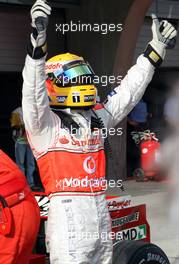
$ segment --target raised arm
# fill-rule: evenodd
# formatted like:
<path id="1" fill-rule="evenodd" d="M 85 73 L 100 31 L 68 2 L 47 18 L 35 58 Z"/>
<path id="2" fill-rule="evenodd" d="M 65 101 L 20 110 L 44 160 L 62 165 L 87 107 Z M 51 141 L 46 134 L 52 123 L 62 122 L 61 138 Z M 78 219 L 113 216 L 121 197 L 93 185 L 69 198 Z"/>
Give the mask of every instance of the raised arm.
<path id="1" fill-rule="evenodd" d="M 177 33 L 175 29 L 171 24 L 166 21 L 161 21 L 159 24 L 158 18 L 154 15 L 152 15 L 153 22 L 152 27 L 153 39 L 148 45 L 144 53 L 137 59 L 137 63 L 130 69 L 125 77 L 122 81 L 120 86 L 117 87 L 109 94 L 104 106 L 108 113 L 109 119 L 109 126 L 115 126 L 129 113 L 142 97 L 145 91 L 153 76 L 155 68 L 160 66 L 165 56 L 166 51 L 166 47 L 172 45 L 176 38 Z"/>
<path id="2" fill-rule="evenodd" d="M 45 73 L 46 46 L 46 30 L 48 22 L 48 17 L 51 12 L 51 7 L 42 0 L 38 0 L 31 9 L 32 29 L 33 32 L 30 37 L 30 42 L 28 46 L 28 55 L 27 55 L 23 72 L 23 81 L 24 79 L 23 88 L 23 96 L 22 100 L 23 116 L 27 132 L 33 135 L 41 135 L 47 133 L 51 124 L 52 120 L 52 114 L 50 110 L 48 97 L 47 95 L 45 83 L 46 78 Z"/>

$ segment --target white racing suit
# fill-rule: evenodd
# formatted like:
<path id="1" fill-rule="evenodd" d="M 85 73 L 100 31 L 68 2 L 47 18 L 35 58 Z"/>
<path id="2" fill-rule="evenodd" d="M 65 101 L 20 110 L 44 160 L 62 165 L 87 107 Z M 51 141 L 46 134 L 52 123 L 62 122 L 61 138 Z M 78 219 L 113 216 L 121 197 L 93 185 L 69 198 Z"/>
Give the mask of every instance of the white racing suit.
<path id="1" fill-rule="evenodd" d="M 81 129 L 74 135 L 64 127 L 62 120 L 50 109 L 45 84 L 45 57 L 37 60 L 27 56 L 23 73 L 24 82 L 23 89 L 23 100 L 22 105 L 25 125 L 29 141 L 38 164 L 42 182 L 50 199 L 50 205 L 48 221 L 46 241 L 50 251 L 50 259 L 52 264 L 112 264 L 112 245 L 110 219 L 105 199 L 104 185 L 102 183 L 105 177 L 105 168 L 104 139 L 101 132 L 96 135 L 95 130 L 91 132 L 89 129 L 92 115 L 96 115 L 102 119 L 105 127 L 115 127 L 132 109 L 141 98 L 154 73 L 154 68 L 147 58 L 142 55 L 137 59 L 137 64 L 130 69 L 128 73 L 119 86 L 112 91 L 103 105 L 97 105 L 93 110 L 81 111 L 82 112 L 69 109 L 61 110 L 72 117 Z"/>

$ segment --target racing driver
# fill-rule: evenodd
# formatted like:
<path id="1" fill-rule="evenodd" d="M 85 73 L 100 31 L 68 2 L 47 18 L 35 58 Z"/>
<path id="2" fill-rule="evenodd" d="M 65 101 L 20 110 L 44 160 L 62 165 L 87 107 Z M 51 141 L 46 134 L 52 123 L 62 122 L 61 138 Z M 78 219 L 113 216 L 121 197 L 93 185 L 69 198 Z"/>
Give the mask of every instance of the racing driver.
<path id="1" fill-rule="evenodd" d="M 89 64 L 82 57 L 69 53 L 57 55 L 46 61 L 46 33 L 48 18 L 52 11 L 49 4 L 41 0 L 37 0 L 31 9 L 32 31 L 23 73 L 24 82 L 23 87 L 23 97 L 22 101 L 24 120 L 29 142 L 37 162 L 43 184 L 50 201 L 50 205 L 46 238 L 47 246 L 50 252 L 50 260 L 52 264 L 108 264 L 112 263 L 112 245 L 110 219 L 106 205 L 103 182 L 105 178 L 105 155 L 104 151 L 105 141 L 101 133 L 102 128 L 108 128 L 116 126 L 132 109 L 141 98 L 154 73 L 155 67 L 159 66 L 164 58 L 166 47 L 176 36 L 176 31 L 172 25 L 166 21 L 159 22 L 157 17 L 153 14 L 153 38 L 142 55 L 138 59 L 136 65 L 130 69 L 120 85 L 109 94 L 104 104 L 96 104 L 97 91 L 93 83 L 82 77 L 92 77 L 94 74 Z"/>

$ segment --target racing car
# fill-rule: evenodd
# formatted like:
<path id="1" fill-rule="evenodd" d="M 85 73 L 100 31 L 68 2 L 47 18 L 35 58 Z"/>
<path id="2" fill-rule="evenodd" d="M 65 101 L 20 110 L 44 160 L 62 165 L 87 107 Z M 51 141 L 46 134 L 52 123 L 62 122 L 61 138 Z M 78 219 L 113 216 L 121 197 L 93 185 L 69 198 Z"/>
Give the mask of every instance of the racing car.
<path id="1" fill-rule="evenodd" d="M 131 196 L 108 196 L 106 197 L 111 219 L 112 230 L 113 238 L 113 264 L 170 264 L 170 263 L 165 253 L 157 246 L 151 243 L 150 242 L 150 227 L 146 215 L 146 205 L 142 204 L 137 206 L 132 206 L 132 200 Z M 34 251 L 36 253 L 31 256 L 29 264 L 45 264 L 50 263 L 48 259 L 48 253 L 46 252 L 45 241 L 45 237 L 46 223 L 48 216 L 49 200 L 47 196 L 43 193 L 38 192 L 34 194 L 40 208 L 41 222 L 39 233 Z"/>

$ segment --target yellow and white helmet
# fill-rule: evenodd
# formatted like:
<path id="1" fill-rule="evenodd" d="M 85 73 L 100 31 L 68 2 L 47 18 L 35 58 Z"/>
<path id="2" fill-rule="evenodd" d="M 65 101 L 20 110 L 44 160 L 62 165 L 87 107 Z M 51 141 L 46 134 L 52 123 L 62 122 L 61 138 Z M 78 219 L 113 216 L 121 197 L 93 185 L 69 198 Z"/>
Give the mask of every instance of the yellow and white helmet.
<path id="1" fill-rule="evenodd" d="M 96 87 L 92 84 L 94 73 L 92 69 L 89 64 L 90 63 L 85 62 L 83 58 L 73 54 L 65 53 L 66 54 L 61 54 L 53 57 L 46 62 L 45 70 L 47 77 L 46 83 L 50 104 L 51 106 L 74 107 L 87 107 L 92 106 L 96 104 L 97 91 Z"/>

